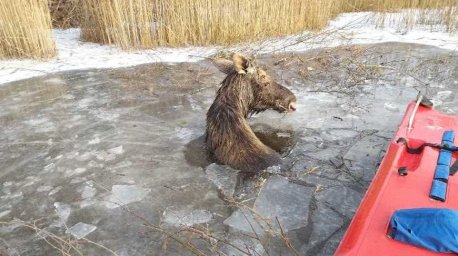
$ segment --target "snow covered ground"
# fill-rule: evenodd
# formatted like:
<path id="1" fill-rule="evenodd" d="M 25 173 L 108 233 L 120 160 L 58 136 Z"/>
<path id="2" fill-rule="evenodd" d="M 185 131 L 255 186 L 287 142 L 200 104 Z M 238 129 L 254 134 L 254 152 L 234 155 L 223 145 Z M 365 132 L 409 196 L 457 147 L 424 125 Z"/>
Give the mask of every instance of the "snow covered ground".
<path id="1" fill-rule="evenodd" d="M 339 15 L 336 19 L 330 22 L 328 27 L 319 33 L 306 32 L 296 35 L 258 42 L 238 45 L 229 49 L 220 46 L 204 47 L 170 48 L 160 48 L 156 49 L 126 52 L 115 47 L 79 41 L 80 29 L 54 30 L 54 34 L 58 51 L 58 56 L 48 61 L 20 60 L 12 60 L 0 61 L 0 84 L 47 74 L 60 71 L 95 68 L 111 68 L 132 66 L 146 63 L 161 62 L 168 62 L 172 63 L 197 61 L 212 55 L 221 50 L 230 50 L 255 53 L 270 53 L 284 51 L 304 51 L 315 48 L 326 47 L 332 47 L 345 44 L 354 44 L 375 43 L 392 41 L 397 42 L 416 43 L 435 46 L 451 50 L 458 50 L 458 35 L 446 33 L 444 28 L 437 26 L 433 27 L 417 26 L 410 30 L 403 29 L 398 23 L 403 17 L 399 14 L 392 14 L 385 20 L 383 28 L 376 26 L 377 13 L 369 12 L 347 13 Z"/>

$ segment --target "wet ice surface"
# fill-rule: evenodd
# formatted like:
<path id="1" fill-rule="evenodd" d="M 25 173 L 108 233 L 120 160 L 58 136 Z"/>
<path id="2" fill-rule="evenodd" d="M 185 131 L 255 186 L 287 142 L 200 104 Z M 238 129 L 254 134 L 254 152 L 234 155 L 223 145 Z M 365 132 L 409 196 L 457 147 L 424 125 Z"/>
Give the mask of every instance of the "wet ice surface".
<path id="1" fill-rule="evenodd" d="M 185 248 L 165 236 L 171 233 L 192 244 L 207 256 L 216 251 L 231 255 L 293 255 L 292 247 L 301 255 L 330 255 L 334 252 L 371 180 L 409 101 L 415 99 L 418 89 L 431 98 L 442 112 L 458 115 L 457 53 L 419 45 L 395 44 L 379 44 L 312 51 L 307 53 L 260 56 L 259 60 L 279 81 L 293 90 L 298 98 L 298 111 L 285 116 L 274 112 L 266 112 L 249 119 L 254 131 L 268 145 L 280 152 L 284 158 L 284 167 L 241 181 L 236 171 L 210 164 L 203 148 L 202 137 L 205 130 L 205 114 L 223 77 L 209 62 L 187 63 L 175 65 L 157 64 L 114 70 L 94 70 L 60 73 L 41 78 L 6 84 L 0 88 L 0 230 L 0 250 L 22 255 L 55 255 L 60 253 L 37 234 L 51 233 L 70 241 L 84 238 L 99 244 L 121 255 L 191 255 L 190 248 Z M 85 255 L 111 255 L 103 247 L 81 242 L 77 248 Z M 36 225 L 35 229 L 28 227 L 24 223 Z"/>

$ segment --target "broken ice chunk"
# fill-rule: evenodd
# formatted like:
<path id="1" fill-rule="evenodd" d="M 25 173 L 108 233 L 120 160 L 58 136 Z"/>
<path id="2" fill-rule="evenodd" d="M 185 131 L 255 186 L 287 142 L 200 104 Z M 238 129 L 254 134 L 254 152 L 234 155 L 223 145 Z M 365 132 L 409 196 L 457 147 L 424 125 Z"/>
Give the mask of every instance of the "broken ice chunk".
<path id="1" fill-rule="evenodd" d="M 96 230 L 97 227 L 93 225 L 80 222 L 78 223 L 67 230 L 67 233 L 69 233 L 76 238 L 79 239 L 83 238 L 95 230 Z"/>
<path id="2" fill-rule="evenodd" d="M 59 222 L 60 224 L 64 224 L 68 219 L 68 218 L 70 215 L 71 211 L 71 207 L 67 204 L 59 202 L 55 202 L 54 204 L 55 210 L 60 220 Z"/>
<path id="3" fill-rule="evenodd" d="M 163 221 L 168 224 L 174 226 L 192 226 L 198 224 L 209 222 L 212 218 L 212 214 L 205 210 L 180 210 L 173 207 L 168 207 L 163 214 Z"/>
<path id="4" fill-rule="evenodd" d="M 275 231 L 279 231 L 278 221 L 280 223 L 282 230 L 286 232 L 306 226 L 308 222 L 309 206 L 313 192 L 312 188 L 292 183 L 286 178 L 277 175 L 273 175 L 268 180 L 262 189 L 254 204 L 253 211 L 246 208 L 241 208 L 236 211 L 228 218 L 223 223 L 229 226 L 245 232 L 261 234 L 262 232 L 272 228 Z"/>
<path id="5" fill-rule="evenodd" d="M 238 180 L 238 175 L 239 171 L 233 169 L 227 166 L 211 163 L 205 170 L 206 175 L 209 180 L 212 181 L 217 188 L 222 194 L 226 198 L 231 198 L 233 197 Z"/>
<path id="6" fill-rule="evenodd" d="M 97 193 L 97 190 L 94 188 L 89 186 L 85 186 L 82 191 L 81 195 L 82 199 L 86 199 L 91 198 Z"/>
<path id="7" fill-rule="evenodd" d="M 109 149 L 108 152 L 113 154 L 120 155 L 124 153 L 124 150 L 122 145 L 114 148 Z"/>
<path id="8" fill-rule="evenodd" d="M 134 202 L 141 201 L 150 191 L 150 189 L 146 189 L 136 185 L 112 185 L 112 194 L 108 197 L 108 201 L 106 204 L 106 208 L 116 208 L 120 206 Z"/>

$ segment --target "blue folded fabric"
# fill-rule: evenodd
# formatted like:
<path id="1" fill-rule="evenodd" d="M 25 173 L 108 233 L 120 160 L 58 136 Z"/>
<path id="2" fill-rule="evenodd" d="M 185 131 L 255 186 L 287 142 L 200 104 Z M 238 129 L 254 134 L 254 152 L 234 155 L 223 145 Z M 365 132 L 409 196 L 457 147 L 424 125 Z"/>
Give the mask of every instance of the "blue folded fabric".
<path id="1" fill-rule="evenodd" d="M 444 208 L 418 208 L 416 209 L 405 209 L 397 210 L 393 215 L 390 221 L 390 229 L 389 229 L 391 238 L 409 244 L 422 247 L 435 252 L 446 253 L 458 253 L 458 211 Z"/>

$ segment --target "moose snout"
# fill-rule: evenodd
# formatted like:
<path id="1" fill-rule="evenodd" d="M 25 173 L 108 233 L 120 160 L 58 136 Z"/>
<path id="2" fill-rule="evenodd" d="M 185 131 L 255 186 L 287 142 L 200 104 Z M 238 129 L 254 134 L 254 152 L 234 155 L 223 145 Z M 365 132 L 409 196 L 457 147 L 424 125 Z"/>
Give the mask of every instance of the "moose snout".
<path id="1" fill-rule="evenodd" d="M 288 97 L 288 101 L 286 102 L 290 102 L 288 104 L 288 112 L 292 112 L 296 111 L 297 107 L 297 102 L 296 97 L 290 90 L 289 93 L 290 91 L 290 96 Z"/>
<path id="2" fill-rule="evenodd" d="M 288 112 L 292 112 L 296 110 L 297 108 L 297 104 L 294 100 L 293 102 L 290 102 L 288 106 Z"/>

